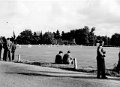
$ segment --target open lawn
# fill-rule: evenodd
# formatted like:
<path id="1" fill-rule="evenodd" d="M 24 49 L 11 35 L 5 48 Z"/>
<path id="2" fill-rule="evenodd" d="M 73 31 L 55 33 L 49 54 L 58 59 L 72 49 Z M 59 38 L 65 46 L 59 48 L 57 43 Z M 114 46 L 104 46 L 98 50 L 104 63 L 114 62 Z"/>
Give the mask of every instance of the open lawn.
<path id="1" fill-rule="evenodd" d="M 78 66 L 79 70 L 81 68 L 95 68 L 96 70 L 96 51 L 97 47 L 95 46 L 61 46 L 63 45 L 58 46 L 44 45 L 34 45 L 30 46 L 26 45 L 22 45 L 21 47 L 17 46 L 16 55 L 15 53 L 15 58 L 17 61 L 18 55 L 19 53 L 21 57 L 21 60 L 25 61 L 27 60 L 31 61 L 48 62 L 54 63 L 55 59 L 55 55 L 61 50 L 65 53 L 69 50 L 71 51 L 72 57 L 77 58 Z M 115 63 L 117 64 L 118 60 L 118 56 L 119 48 L 111 47 L 104 47 L 104 48 L 106 52 L 106 59 L 105 57 L 106 67 L 108 69 L 113 68 Z"/>

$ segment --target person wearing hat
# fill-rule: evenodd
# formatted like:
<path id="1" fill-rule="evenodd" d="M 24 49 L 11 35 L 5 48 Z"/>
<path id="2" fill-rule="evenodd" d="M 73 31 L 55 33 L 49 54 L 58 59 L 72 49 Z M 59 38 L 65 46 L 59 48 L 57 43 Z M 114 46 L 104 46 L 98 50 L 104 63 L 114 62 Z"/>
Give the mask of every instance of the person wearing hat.
<path id="1" fill-rule="evenodd" d="M 66 52 L 68 53 L 64 54 L 63 59 L 63 64 L 73 64 L 73 59 L 70 54 L 72 52 L 68 51 Z"/>
<path id="2" fill-rule="evenodd" d="M 104 61 L 105 53 L 106 53 L 103 49 L 104 41 L 100 41 L 99 44 L 99 46 L 97 48 L 97 78 L 107 79 L 106 75 L 105 74 L 105 59 Z"/>
<path id="3" fill-rule="evenodd" d="M 63 62 L 63 55 L 62 57 L 63 53 L 62 51 L 58 51 L 60 52 L 56 55 L 55 59 L 55 63 L 58 64 L 62 64 Z"/>

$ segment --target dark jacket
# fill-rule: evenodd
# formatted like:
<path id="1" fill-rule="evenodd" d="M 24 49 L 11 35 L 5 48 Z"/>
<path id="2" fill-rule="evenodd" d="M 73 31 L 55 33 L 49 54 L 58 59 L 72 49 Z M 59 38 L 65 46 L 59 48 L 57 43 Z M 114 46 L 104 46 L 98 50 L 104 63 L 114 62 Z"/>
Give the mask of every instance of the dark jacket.
<path id="1" fill-rule="evenodd" d="M 62 56 L 59 54 L 57 54 L 55 59 L 55 63 L 58 64 L 62 64 Z"/>
<path id="2" fill-rule="evenodd" d="M 69 54 L 65 54 L 63 57 L 63 63 L 65 64 L 69 64 L 69 60 L 70 56 Z"/>

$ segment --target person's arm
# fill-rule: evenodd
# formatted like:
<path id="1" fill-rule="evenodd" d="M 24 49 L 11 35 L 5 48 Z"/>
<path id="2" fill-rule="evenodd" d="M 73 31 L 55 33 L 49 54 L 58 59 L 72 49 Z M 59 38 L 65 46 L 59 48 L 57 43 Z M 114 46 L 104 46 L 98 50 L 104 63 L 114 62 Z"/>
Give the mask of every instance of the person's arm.
<path id="1" fill-rule="evenodd" d="M 102 47 L 100 45 L 98 52 L 99 50 L 100 55 L 103 56 L 104 55 L 102 51 Z"/>
<path id="2" fill-rule="evenodd" d="M 69 54 L 68 58 L 70 59 L 68 60 L 72 60 L 73 59 L 71 55 Z"/>

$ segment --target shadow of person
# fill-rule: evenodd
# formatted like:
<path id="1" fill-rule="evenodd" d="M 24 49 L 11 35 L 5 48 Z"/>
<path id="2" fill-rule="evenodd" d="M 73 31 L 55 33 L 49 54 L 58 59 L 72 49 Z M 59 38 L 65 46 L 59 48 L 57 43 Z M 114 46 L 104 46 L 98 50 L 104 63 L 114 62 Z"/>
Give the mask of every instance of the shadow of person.
<path id="1" fill-rule="evenodd" d="M 66 77 L 78 79 L 89 79 L 94 80 L 92 79 L 99 80 L 115 80 L 120 81 L 120 78 L 116 77 L 111 77 L 109 78 L 108 76 L 108 79 L 99 79 L 95 76 L 97 75 L 81 75 L 77 74 L 79 75 L 75 75 L 75 73 L 71 73 L 57 72 L 43 71 L 36 72 L 30 71 L 25 72 L 27 71 L 23 72 L 4 72 L 7 74 L 17 74 L 29 76 L 36 76 L 49 77 L 62 77 L 66 78 Z M 68 75 L 69 74 L 71 75 Z"/>

